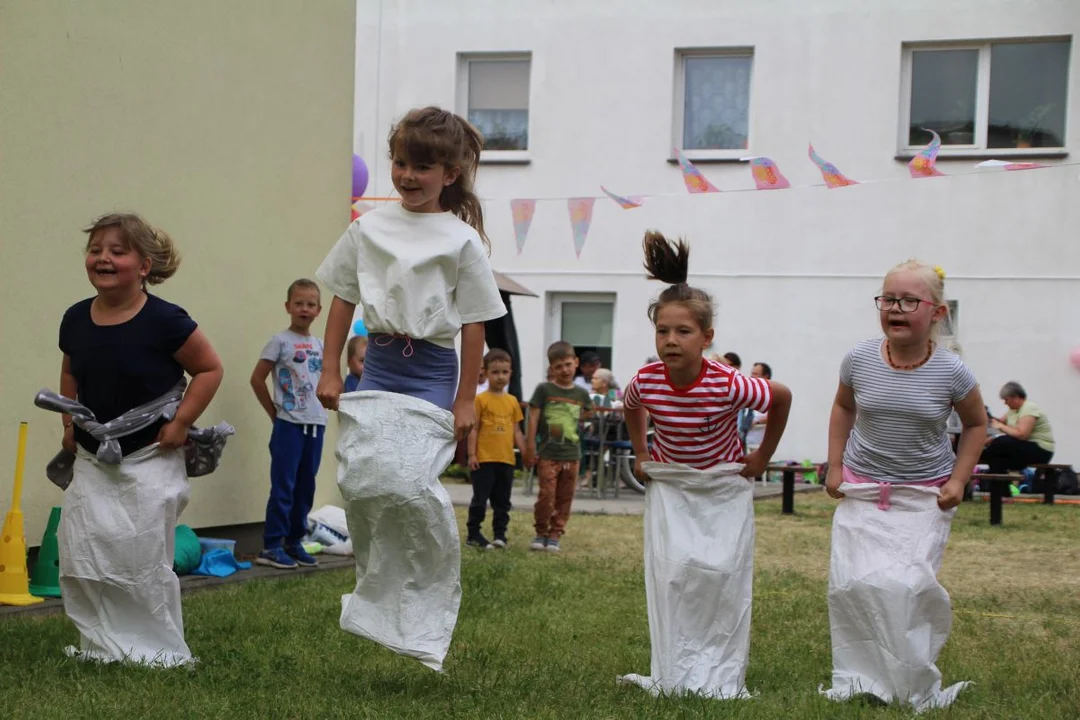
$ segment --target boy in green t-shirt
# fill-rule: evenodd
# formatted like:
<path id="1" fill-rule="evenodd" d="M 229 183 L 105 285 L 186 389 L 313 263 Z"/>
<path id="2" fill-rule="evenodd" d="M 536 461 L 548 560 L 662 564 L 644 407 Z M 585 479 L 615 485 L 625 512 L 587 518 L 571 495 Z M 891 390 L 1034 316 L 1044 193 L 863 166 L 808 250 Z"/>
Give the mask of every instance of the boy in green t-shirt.
<path id="1" fill-rule="evenodd" d="M 529 547 L 533 550 L 560 551 L 560 537 L 564 534 L 576 487 L 581 455 L 579 420 L 593 409 L 588 392 L 573 383 L 578 360 L 574 349 L 568 342 L 559 341 L 547 348 L 552 381 L 538 385 L 530 401 L 529 428 L 524 462 L 530 467 L 535 463 L 539 489 L 534 509 L 535 537 Z M 540 439 L 538 458 L 537 445 L 538 435 Z"/>

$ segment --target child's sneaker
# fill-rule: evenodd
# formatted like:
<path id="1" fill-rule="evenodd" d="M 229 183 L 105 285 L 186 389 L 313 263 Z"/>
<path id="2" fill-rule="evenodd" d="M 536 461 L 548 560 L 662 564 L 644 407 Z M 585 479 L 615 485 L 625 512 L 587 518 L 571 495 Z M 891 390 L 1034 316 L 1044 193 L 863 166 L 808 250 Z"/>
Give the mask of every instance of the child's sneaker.
<path id="1" fill-rule="evenodd" d="M 497 549 L 504 549 L 508 547 L 508 542 L 505 537 L 497 536 L 493 542 L 492 541 L 492 546 Z"/>
<path id="2" fill-rule="evenodd" d="M 560 544 L 558 538 L 549 538 L 546 543 L 546 550 L 553 552 L 560 552 Z"/>
<path id="3" fill-rule="evenodd" d="M 537 551 L 541 551 L 545 549 L 548 542 L 547 538 L 536 536 L 530 544 L 530 550 Z"/>
<path id="4" fill-rule="evenodd" d="M 303 548 L 302 544 L 299 543 L 289 546 L 285 550 L 286 554 L 300 565 L 307 567 L 318 567 L 318 561 Z"/>
<path id="5" fill-rule="evenodd" d="M 478 549 L 487 550 L 491 550 L 495 547 L 481 534 L 467 538 L 466 545 L 470 547 L 474 547 Z"/>
<path id="6" fill-rule="evenodd" d="M 297 562 L 288 555 L 282 547 L 277 547 L 273 548 L 265 549 L 256 557 L 256 564 L 282 569 L 295 569 L 298 567 Z"/>

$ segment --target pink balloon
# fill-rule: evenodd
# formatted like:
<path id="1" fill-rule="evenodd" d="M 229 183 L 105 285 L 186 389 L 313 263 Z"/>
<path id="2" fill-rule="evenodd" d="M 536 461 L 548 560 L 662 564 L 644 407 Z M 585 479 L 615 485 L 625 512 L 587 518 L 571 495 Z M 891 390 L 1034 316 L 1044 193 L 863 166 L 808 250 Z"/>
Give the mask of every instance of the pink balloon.
<path id="1" fill-rule="evenodd" d="M 1071 362 L 1074 367 L 1078 370 L 1080 370 L 1080 345 L 1072 350 L 1070 357 Z"/>

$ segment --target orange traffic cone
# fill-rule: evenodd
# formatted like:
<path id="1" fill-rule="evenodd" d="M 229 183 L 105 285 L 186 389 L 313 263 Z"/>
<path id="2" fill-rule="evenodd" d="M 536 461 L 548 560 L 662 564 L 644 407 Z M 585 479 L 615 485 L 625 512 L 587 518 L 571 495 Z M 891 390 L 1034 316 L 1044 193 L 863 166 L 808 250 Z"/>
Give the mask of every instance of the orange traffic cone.
<path id="1" fill-rule="evenodd" d="M 6 516 L 0 538 L 0 604 L 25 606 L 44 602 L 41 598 L 32 596 L 29 592 L 29 583 L 26 563 L 27 553 L 22 512 L 20 506 L 28 424 L 20 423 L 12 505 Z"/>

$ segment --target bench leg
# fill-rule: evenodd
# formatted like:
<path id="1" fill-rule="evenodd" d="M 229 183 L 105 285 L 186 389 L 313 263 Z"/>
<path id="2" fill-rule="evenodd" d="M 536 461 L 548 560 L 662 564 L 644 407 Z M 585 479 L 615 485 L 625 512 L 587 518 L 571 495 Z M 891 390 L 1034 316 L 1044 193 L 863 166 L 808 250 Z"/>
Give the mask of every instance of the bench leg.
<path id="1" fill-rule="evenodd" d="M 782 498 L 782 514 L 794 514 L 794 495 L 795 473 L 792 471 L 785 470 L 782 475 L 783 479 Z"/>
<path id="2" fill-rule="evenodd" d="M 991 487 L 990 520 L 991 526 L 1002 525 L 1002 505 L 1003 495 L 1005 491 L 1005 484 L 1000 482 L 992 482 Z"/>
<path id="3" fill-rule="evenodd" d="M 1044 490 L 1044 504 L 1054 504 L 1056 487 L 1059 476 L 1059 470 L 1055 469 L 1049 469 L 1043 472 Z"/>

